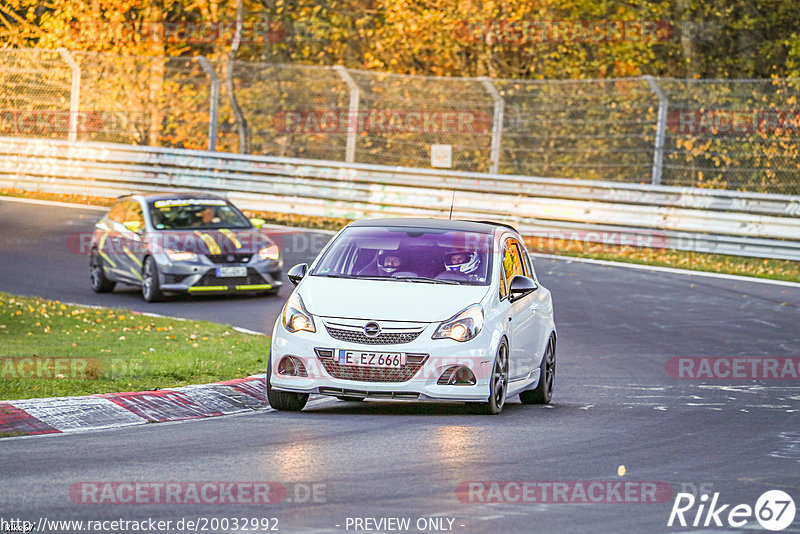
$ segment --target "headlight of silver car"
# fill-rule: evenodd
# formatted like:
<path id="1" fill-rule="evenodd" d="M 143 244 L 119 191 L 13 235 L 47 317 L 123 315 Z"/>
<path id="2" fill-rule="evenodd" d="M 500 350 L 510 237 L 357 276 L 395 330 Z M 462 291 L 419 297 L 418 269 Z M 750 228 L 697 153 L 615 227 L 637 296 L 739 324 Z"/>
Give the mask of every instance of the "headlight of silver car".
<path id="1" fill-rule="evenodd" d="M 194 261 L 197 259 L 197 255 L 193 252 L 177 251 L 170 249 L 166 249 L 165 252 L 168 257 L 171 261 Z"/>
<path id="2" fill-rule="evenodd" d="M 313 319 L 311 315 L 305 308 L 301 298 L 298 294 L 294 293 L 290 297 L 284 307 L 282 314 L 282 322 L 287 331 L 292 332 L 303 331 L 316 332 Z"/>
<path id="3" fill-rule="evenodd" d="M 271 244 L 260 249 L 258 253 L 260 259 L 265 260 L 272 260 L 277 261 L 280 256 L 278 246 L 274 244 Z"/>
<path id="4" fill-rule="evenodd" d="M 461 342 L 469 341 L 479 334 L 484 324 L 484 313 L 482 308 L 478 303 L 470 306 L 458 313 L 450 319 L 441 323 L 432 336 L 433 339 L 440 339 L 449 338 Z"/>

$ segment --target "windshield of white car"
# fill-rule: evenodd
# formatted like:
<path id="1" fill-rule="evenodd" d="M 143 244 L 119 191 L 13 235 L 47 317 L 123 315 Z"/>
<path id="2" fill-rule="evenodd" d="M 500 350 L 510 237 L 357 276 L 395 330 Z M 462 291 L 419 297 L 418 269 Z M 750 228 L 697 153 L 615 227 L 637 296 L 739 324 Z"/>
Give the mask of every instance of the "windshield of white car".
<path id="1" fill-rule="evenodd" d="M 314 276 L 370 280 L 388 280 L 410 283 L 462 284 L 467 285 L 487 285 L 491 282 L 493 234 L 453 230 L 395 227 L 359 227 L 346 228 L 330 246 L 310 274 Z"/>
<path id="2" fill-rule="evenodd" d="M 158 230 L 185 230 L 231 228 L 244 229 L 252 226 L 249 220 L 236 208 L 224 200 L 208 199 L 165 199 L 152 202 L 149 207 L 153 227 Z"/>

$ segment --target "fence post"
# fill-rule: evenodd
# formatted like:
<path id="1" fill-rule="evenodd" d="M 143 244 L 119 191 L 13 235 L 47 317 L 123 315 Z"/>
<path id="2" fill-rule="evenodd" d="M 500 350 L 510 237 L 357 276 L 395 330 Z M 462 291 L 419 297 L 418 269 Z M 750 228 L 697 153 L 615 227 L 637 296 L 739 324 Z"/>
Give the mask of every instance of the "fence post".
<path id="1" fill-rule="evenodd" d="M 481 77 L 480 79 L 485 88 L 493 100 L 494 106 L 490 163 L 490 174 L 498 174 L 504 115 L 504 101 L 490 79 L 486 77 Z"/>
<path id="2" fill-rule="evenodd" d="M 651 181 L 652 185 L 660 185 L 662 176 L 663 164 L 663 157 L 668 105 L 669 105 L 668 98 L 652 76 L 647 75 L 642 77 L 647 81 L 650 88 L 655 94 L 658 100 L 658 104 L 657 123 L 652 174 Z"/>
<path id="3" fill-rule="evenodd" d="M 220 88 L 219 77 L 205 56 L 198 56 L 196 59 L 210 79 L 211 85 L 209 109 L 208 142 L 208 151 L 216 151 L 218 121 L 218 111 Z"/>
<path id="4" fill-rule="evenodd" d="M 358 132 L 358 126 L 359 122 L 358 118 L 359 108 L 360 91 L 358 86 L 349 73 L 343 66 L 337 64 L 334 68 L 348 87 L 350 93 L 349 112 L 348 129 L 345 161 L 348 163 L 353 163 L 355 158 L 355 151 Z"/>
<path id="5" fill-rule="evenodd" d="M 80 96 L 80 78 L 81 72 L 80 68 L 68 50 L 59 46 L 58 51 L 62 58 L 69 66 L 72 74 L 71 83 L 70 107 L 69 128 L 68 139 L 71 143 L 77 141 L 78 119 Z"/>

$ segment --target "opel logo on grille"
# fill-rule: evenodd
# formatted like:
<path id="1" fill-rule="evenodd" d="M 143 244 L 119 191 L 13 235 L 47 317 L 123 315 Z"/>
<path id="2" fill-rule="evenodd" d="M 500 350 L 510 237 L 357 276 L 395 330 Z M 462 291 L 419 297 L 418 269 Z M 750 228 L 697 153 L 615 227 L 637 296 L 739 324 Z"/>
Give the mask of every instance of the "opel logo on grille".
<path id="1" fill-rule="evenodd" d="M 227 255 L 226 260 L 228 262 L 234 262 L 235 260 L 235 256 L 233 255 Z"/>
<path id="2" fill-rule="evenodd" d="M 366 336 L 371 338 L 375 338 L 380 334 L 381 330 L 380 326 L 375 322 L 370 322 L 365 325 L 363 329 Z"/>

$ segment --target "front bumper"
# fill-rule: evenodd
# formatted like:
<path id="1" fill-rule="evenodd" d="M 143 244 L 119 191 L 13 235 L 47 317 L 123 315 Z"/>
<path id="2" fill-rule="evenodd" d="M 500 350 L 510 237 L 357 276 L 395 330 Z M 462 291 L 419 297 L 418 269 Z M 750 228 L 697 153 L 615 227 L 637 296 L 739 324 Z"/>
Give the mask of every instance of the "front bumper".
<path id="1" fill-rule="evenodd" d="M 429 324 L 413 342 L 390 345 L 373 345 L 348 342 L 333 338 L 329 333 L 322 318 L 314 317 L 317 332 L 289 333 L 278 319 L 273 332 L 271 351 L 271 388 L 278 390 L 301 393 L 384 399 L 424 400 L 462 402 L 484 402 L 488 400 L 490 374 L 494 352 L 489 334 L 483 331 L 475 339 L 462 343 L 447 339 L 430 339 L 438 324 Z M 340 350 L 362 352 L 405 353 L 408 360 L 423 360 L 417 371 L 406 380 L 403 373 L 369 373 L 369 380 L 364 380 L 336 377 L 339 366 L 324 362 L 320 352 L 324 355 L 332 350 L 334 359 Z M 441 385 L 437 383 L 442 374 L 452 365 L 467 365 L 476 377 L 475 385 Z M 308 377 L 279 375 L 277 371 L 279 363 L 284 356 L 294 356 L 302 361 Z M 365 373 L 361 372 L 353 374 L 363 377 Z M 391 380 L 380 380 L 387 377 Z"/>
<path id="2" fill-rule="evenodd" d="M 161 291 L 172 293 L 180 293 L 184 292 L 206 294 L 276 291 L 282 286 L 282 260 L 261 260 L 255 254 L 245 262 L 235 262 L 215 263 L 201 254 L 196 261 L 172 261 L 165 255 L 157 254 L 153 256 L 158 264 Z M 217 267 L 244 267 L 248 270 L 246 276 L 241 277 L 217 277 Z"/>

